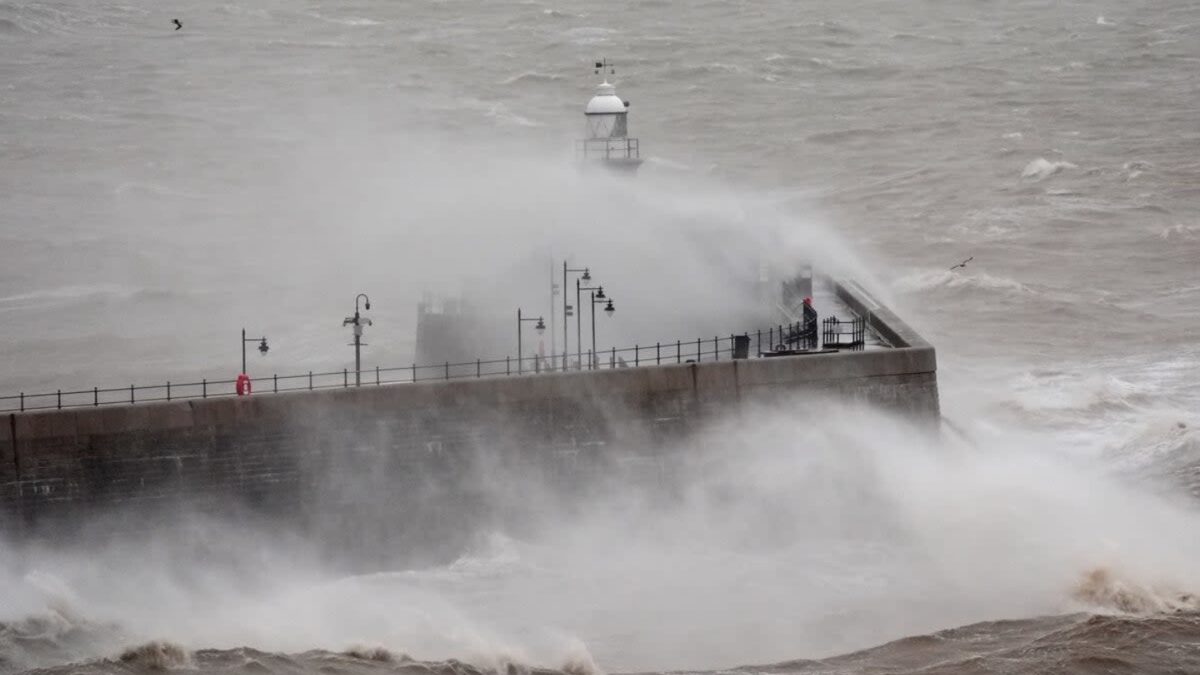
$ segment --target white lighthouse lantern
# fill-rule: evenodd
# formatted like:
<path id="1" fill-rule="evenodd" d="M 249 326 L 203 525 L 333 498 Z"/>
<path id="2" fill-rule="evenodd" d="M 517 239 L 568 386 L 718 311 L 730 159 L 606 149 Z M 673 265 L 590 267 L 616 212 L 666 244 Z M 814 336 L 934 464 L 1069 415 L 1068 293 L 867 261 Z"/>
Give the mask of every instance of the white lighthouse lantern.
<path id="1" fill-rule="evenodd" d="M 592 139 L 615 138 L 627 138 L 627 104 L 616 95 L 615 86 L 605 81 L 596 87 L 595 94 L 589 101 L 585 109 L 586 129 L 587 138 Z"/>
<path id="2" fill-rule="evenodd" d="M 638 139 L 628 136 L 628 116 L 629 102 L 621 99 L 616 93 L 615 86 L 606 80 L 597 85 L 594 94 L 585 107 L 585 137 L 576 143 L 577 157 L 584 165 L 597 165 L 631 172 L 636 170 L 641 163 Z M 609 75 L 616 72 L 609 62 L 603 61 L 596 64 L 596 74 L 606 71 Z"/>

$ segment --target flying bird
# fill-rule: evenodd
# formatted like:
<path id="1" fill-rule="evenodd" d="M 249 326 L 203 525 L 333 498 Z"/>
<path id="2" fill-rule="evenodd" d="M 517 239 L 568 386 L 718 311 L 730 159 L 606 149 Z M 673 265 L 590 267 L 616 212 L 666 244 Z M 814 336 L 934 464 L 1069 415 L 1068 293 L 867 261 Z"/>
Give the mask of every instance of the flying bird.
<path id="1" fill-rule="evenodd" d="M 966 265 L 973 260 L 973 256 L 970 257 L 955 265 L 950 268 L 951 271 L 961 268 L 965 268 Z"/>
<path id="2" fill-rule="evenodd" d="M 180 20 L 178 19 L 174 19 L 172 20 L 175 26 L 176 31 L 181 29 L 182 28 L 182 24 Z"/>

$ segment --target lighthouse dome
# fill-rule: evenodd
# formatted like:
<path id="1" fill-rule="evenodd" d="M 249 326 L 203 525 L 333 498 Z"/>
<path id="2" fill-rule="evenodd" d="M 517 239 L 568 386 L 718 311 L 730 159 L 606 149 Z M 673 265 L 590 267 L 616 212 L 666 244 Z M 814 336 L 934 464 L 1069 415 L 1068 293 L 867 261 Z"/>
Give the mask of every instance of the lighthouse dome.
<path id="1" fill-rule="evenodd" d="M 585 114 L 618 114 L 627 112 L 625 104 L 616 94 L 614 85 L 604 82 L 596 87 L 595 94 L 589 101 L 585 109 Z"/>

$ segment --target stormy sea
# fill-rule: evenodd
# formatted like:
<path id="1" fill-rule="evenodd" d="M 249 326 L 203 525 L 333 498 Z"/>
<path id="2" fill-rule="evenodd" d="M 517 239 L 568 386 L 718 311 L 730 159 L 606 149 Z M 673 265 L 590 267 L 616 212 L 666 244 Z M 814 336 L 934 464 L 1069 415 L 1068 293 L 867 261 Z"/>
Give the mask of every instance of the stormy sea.
<path id="1" fill-rule="evenodd" d="M 671 491 L 602 481 L 570 508 L 551 507 L 536 476 L 482 476 L 481 502 L 537 514 L 526 526 L 466 532 L 446 556 L 330 560 L 319 541 L 256 520 L 150 514 L 63 540 L 0 539 L 0 673 L 486 674 L 717 673 L 1200 673 L 1200 4 L 1179 0 L 1088 2 L 524 0 L 437 1 L 329 0 L 0 0 L 0 396 L 233 377 L 240 369 L 238 331 L 270 337 L 270 353 L 249 357 L 252 376 L 339 370 L 354 362 L 344 321 L 361 291 L 373 300 L 364 367 L 408 365 L 414 358 L 417 304 L 431 292 L 461 295 L 501 316 L 493 357 L 512 349 L 512 309 L 550 316 L 552 260 L 589 266 L 619 302 L 615 316 L 598 320 L 602 347 L 733 332 L 754 319 L 729 276 L 761 260 L 855 278 L 937 347 L 942 422 L 937 435 L 885 412 L 836 401 L 801 400 L 729 414 L 689 440 Z M 645 161 L 635 178 L 576 170 L 573 146 L 584 130 L 583 108 L 602 76 L 617 85 Z"/>

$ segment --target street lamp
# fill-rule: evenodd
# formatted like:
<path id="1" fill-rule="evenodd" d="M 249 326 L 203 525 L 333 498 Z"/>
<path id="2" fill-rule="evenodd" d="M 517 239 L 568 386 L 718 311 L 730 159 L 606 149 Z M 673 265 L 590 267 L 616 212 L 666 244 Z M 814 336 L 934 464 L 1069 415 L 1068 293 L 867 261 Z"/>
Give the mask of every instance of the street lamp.
<path id="1" fill-rule="evenodd" d="M 602 286 L 595 287 L 583 286 L 578 279 L 576 283 L 577 289 L 577 305 L 580 304 L 581 291 L 599 291 L 599 295 L 594 297 L 605 299 Z M 578 369 L 582 369 L 582 350 L 581 327 L 581 316 L 577 316 L 577 345 L 579 353 Z"/>
<path id="2" fill-rule="evenodd" d="M 592 279 L 588 268 L 568 268 L 566 260 L 563 261 L 563 311 L 564 315 L 563 322 L 564 345 L 563 358 L 563 370 L 568 370 L 568 358 L 569 352 L 568 329 L 569 322 L 568 319 L 572 315 L 573 309 L 578 312 L 579 300 L 579 280 L 577 280 L 577 301 L 574 308 L 567 303 L 566 289 L 568 273 L 578 273 L 582 272 L 582 281 L 589 283 Z M 580 343 L 580 334 L 577 316 L 577 348 Z"/>
<path id="3" fill-rule="evenodd" d="M 361 347 L 365 344 L 361 342 L 364 325 L 372 325 L 371 318 L 361 318 L 359 308 L 359 299 L 365 299 L 365 309 L 369 311 L 371 306 L 369 298 L 366 294 L 360 293 L 355 297 L 355 314 L 351 317 L 346 317 L 343 322 L 343 326 L 352 325 L 353 327 L 354 342 L 352 343 L 355 349 L 355 360 L 356 386 L 361 386 Z"/>
<path id="4" fill-rule="evenodd" d="M 535 329 L 539 335 L 543 334 L 545 330 L 545 325 L 542 317 L 532 318 L 522 318 L 522 310 L 518 307 L 517 314 L 518 356 L 518 373 L 523 373 L 523 346 L 522 341 L 523 323 L 536 321 Z"/>
<path id="5" fill-rule="evenodd" d="M 241 334 L 242 338 L 241 344 L 242 352 L 242 368 L 241 373 L 245 374 L 247 369 L 246 350 L 246 343 L 251 342 L 259 342 L 258 351 L 265 356 L 269 350 L 266 337 L 252 338 L 246 338 L 246 331 L 243 327 Z"/>
<path id="6" fill-rule="evenodd" d="M 615 311 L 612 299 L 605 296 L 603 291 L 603 287 L 599 287 L 598 293 L 591 293 L 591 299 L 592 309 L 591 316 L 592 338 L 592 359 L 596 359 L 595 306 L 598 304 L 606 304 L 604 311 L 610 318 Z"/>

